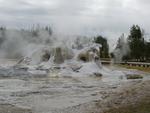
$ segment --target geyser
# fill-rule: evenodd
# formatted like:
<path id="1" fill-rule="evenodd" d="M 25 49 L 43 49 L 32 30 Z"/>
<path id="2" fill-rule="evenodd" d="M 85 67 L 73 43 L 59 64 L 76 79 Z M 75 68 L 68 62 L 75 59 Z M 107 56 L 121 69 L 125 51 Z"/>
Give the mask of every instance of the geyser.
<path id="1" fill-rule="evenodd" d="M 62 36 L 62 38 L 57 38 L 57 35 L 51 34 L 46 30 L 44 29 L 40 29 L 32 31 L 31 31 L 7 30 L 0 31 L 1 32 L 3 32 L 2 37 L 6 39 L 1 43 L 1 47 L 0 50 L 3 51 L 1 55 L 6 57 L 13 52 L 13 56 L 9 55 L 13 58 L 18 58 L 20 59 L 16 66 L 21 68 L 23 67 L 27 69 L 26 71 L 31 73 L 32 74 L 37 71 L 40 73 L 39 71 L 45 71 L 45 73 L 53 73 L 57 66 L 57 68 L 60 75 L 66 74 L 71 75 L 91 75 L 95 73 L 100 73 L 102 67 L 100 61 L 99 56 L 101 45 L 93 43 L 94 42 L 90 39 L 86 38 L 78 38 L 67 38 Z M 15 57 L 18 55 L 19 53 L 19 57 Z M 7 47 L 11 49 L 9 49 L 5 48 Z"/>
<path id="2" fill-rule="evenodd" d="M 114 63 L 120 63 L 125 55 L 127 55 L 127 52 L 128 54 L 130 50 L 129 47 L 128 43 L 126 42 L 124 38 L 124 34 L 122 34 L 120 38 L 118 40 L 117 46 L 116 47 L 114 51 L 113 50 L 114 58 Z"/>
<path id="3" fill-rule="evenodd" d="M 65 75 L 91 75 L 95 73 L 100 73 L 102 67 L 101 64 L 99 57 L 100 49 L 101 45 L 90 42 L 83 44 L 79 44 L 83 47 L 79 49 L 75 42 L 74 44 L 73 41 L 71 44 L 66 46 L 67 45 L 60 44 L 56 46 L 50 46 L 46 48 L 45 46 L 42 47 L 31 54 L 30 57 L 24 57 L 30 59 L 28 65 L 30 66 L 28 67 L 35 65 L 36 68 L 34 69 L 39 69 L 39 67 L 41 68 L 50 70 L 50 72 L 51 74 L 51 70 L 55 69 L 57 68 L 60 74 Z M 23 64 L 23 62 L 20 64 L 24 65 L 25 61 Z M 57 43 L 56 41 L 55 43 Z"/>

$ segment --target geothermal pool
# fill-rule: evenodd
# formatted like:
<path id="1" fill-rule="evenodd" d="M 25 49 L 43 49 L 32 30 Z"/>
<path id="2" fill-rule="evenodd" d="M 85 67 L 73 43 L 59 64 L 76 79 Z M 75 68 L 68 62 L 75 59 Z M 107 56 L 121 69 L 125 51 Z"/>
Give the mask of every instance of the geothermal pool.
<path id="1" fill-rule="evenodd" d="M 105 98 L 110 94 L 119 87 L 120 87 L 122 83 L 129 83 L 127 82 L 131 81 L 126 79 L 125 74 L 130 73 L 139 73 L 144 76 L 144 80 L 149 78 L 146 73 L 140 72 L 136 70 L 130 70 L 118 68 L 111 66 L 107 67 L 103 66 L 101 70 L 103 76 L 101 77 L 98 76 L 82 75 L 75 76 L 75 75 L 60 76 L 58 72 L 58 71 L 48 73 L 46 76 L 37 76 L 34 74 L 29 76 L 25 74 L 23 76 L 13 75 L 9 76 L 5 75 L 0 76 L 0 105 L 12 105 L 18 108 L 27 109 L 31 110 L 31 112 L 36 113 L 60 113 L 64 109 L 80 105 L 94 101 L 101 100 Z M 15 61 L 5 60 L 1 60 L 1 62 L 0 73 L 3 74 L 2 70 L 7 69 L 7 70 L 12 68 L 12 66 L 17 62 Z M 68 111 L 68 113 L 75 113 L 78 111 Z M 17 68 L 21 70 L 22 70 L 22 66 L 21 68 Z M 34 70 L 38 72 L 39 74 L 39 70 Z M 25 113 L 23 112 L 17 112 L 20 113 Z"/>

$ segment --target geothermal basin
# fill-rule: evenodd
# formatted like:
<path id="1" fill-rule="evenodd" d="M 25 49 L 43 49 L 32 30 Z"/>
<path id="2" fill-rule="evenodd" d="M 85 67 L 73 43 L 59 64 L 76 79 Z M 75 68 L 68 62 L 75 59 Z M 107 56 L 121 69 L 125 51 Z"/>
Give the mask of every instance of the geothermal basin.
<path id="1" fill-rule="evenodd" d="M 0 60 L 0 113 L 101 113 L 115 104 L 119 105 L 117 101 L 119 96 L 123 100 L 124 98 L 119 94 L 124 94 L 123 87 L 140 86 L 142 82 L 150 80 L 149 73 L 146 73 L 135 70 L 130 70 L 117 67 L 113 65 L 107 66 L 102 66 L 99 58 L 98 58 L 101 45 L 93 44 L 87 44 L 82 46 L 56 47 L 43 47 L 35 51 L 31 55 L 26 56 L 19 60 L 3 59 Z M 128 80 L 125 75 L 136 75 L 137 73 L 143 77 L 137 80 Z M 113 96 L 117 96 L 114 101 L 111 100 L 115 97 Z M 122 93 L 118 92 L 123 91 Z M 126 97 L 126 95 L 123 96 Z"/>
<path id="2" fill-rule="evenodd" d="M 23 70 L 16 73 L 23 73 L 22 77 L 14 72 L 10 71 L 17 62 L 14 60 L 6 60 L 0 60 L 1 64 L 0 73 L 1 73 L 0 80 L 0 112 L 11 113 L 81 113 L 85 113 L 89 112 L 99 113 L 101 109 L 93 107 L 93 104 L 89 103 L 97 101 L 102 101 L 109 96 L 113 94 L 121 87 L 126 84 L 133 81 L 126 79 L 125 75 L 129 73 L 139 73 L 144 76 L 143 80 L 149 80 L 149 74 L 147 73 L 140 72 L 136 70 L 130 70 L 119 68 L 112 66 L 103 66 L 101 70 L 102 76 L 82 75 L 69 75 L 69 72 L 66 76 L 61 74 L 57 68 L 55 71 L 48 73 L 45 77 L 44 73 L 42 76 L 37 76 L 34 74 L 29 74 L 31 75 L 25 74 L 27 72 L 25 67 L 19 67 L 14 71 Z M 44 70 L 33 70 L 38 73 Z M 11 72 L 12 75 L 7 73 L 6 70 Z M 134 80 L 135 82 L 140 80 Z M 83 105 L 88 104 L 85 106 Z"/>

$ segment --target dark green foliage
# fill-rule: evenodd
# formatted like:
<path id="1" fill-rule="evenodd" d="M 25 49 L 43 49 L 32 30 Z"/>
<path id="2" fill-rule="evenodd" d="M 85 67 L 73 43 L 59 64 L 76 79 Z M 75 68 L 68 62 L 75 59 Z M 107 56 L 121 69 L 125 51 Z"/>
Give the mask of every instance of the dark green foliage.
<path id="1" fill-rule="evenodd" d="M 133 25 L 130 30 L 130 33 L 127 39 L 127 45 L 126 43 L 124 44 L 121 39 L 120 37 L 117 43 L 117 47 L 116 45 L 115 51 L 117 49 L 122 50 L 118 52 L 121 52 L 117 54 L 117 58 L 120 54 L 123 55 L 122 58 L 123 61 L 149 61 L 150 63 L 150 42 L 146 42 L 144 39 L 144 33 L 142 29 L 137 25 Z M 123 54 L 122 51 L 123 53 L 125 49 L 126 50 L 128 49 L 130 50 L 126 53 L 128 54 Z M 126 46 L 123 46 L 124 45 Z M 124 47 L 126 48 L 123 48 Z"/>
<path id="2" fill-rule="evenodd" d="M 96 41 L 94 42 L 102 45 L 100 52 L 100 57 L 103 58 L 109 58 L 109 47 L 107 41 L 107 39 L 102 36 L 97 36 L 94 41 Z"/>
<path id="3" fill-rule="evenodd" d="M 130 30 L 130 35 L 128 37 L 128 41 L 130 48 L 130 54 L 131 58 L 136 60 L 137 61 L 143 61 L 144 60 L 145 52 L 145 46 L 144 35 L 141 30 L 141 28 L 137 25 L 133 25 Z"/>
<path id="4" fill-rule="evenodd" d="M 145 47 L 145 53 L 146 61 L 149 61 L 150 63 L 150 42 L 146 42 Z"/>
<path id="5" fill-rule="evenodd" d="M 110 54 L 111 59 L 112 58 L 114 58 L 114 53 L 112 51 Z"/>

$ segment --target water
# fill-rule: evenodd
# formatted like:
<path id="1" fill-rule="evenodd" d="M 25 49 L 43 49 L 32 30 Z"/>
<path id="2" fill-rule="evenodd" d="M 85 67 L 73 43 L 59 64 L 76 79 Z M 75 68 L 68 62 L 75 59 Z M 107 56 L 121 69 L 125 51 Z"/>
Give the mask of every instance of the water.
<path id="1" fill-rule="evenodd" d="M 7 103 L 18 106 L 18 107 L 29 108 L 38 113 L 51 111 L 57 109 L 61 109 L 89 102 L 95 100 L 100 99 L 102 95 L 97 95 L 98 91 L 102 91 L 112 87 L 116 87 L 120 84 L 118 83 L 108 83 L 104 81 L 99 78 L 94 78 L 86 77 L 88 78 L 83 77 L 79 78 L 70 78 L 72 77 L 66 78 L 55 78 L 48 77 L 44 78 L 34 78 L 26 80 L 20 79 L 22 78 L 18 78 L 8 79 L 10 78 L 0 80 L 0 88 L 1 104 Z"/>

